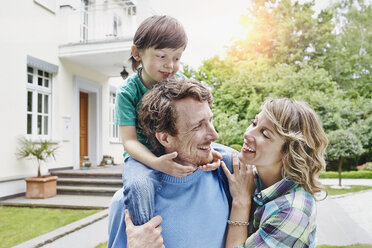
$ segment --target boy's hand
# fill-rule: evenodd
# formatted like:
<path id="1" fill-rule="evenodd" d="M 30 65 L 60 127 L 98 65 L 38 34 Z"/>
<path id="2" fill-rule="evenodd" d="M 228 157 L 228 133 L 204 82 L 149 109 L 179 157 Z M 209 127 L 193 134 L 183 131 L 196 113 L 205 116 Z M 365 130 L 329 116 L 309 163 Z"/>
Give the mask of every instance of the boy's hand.
<path id="1" fill-rule="evenodd" d="M 185 166 L 175 162 L 174 159 L 178 156 L 177 152 L 173 152 L 173 153 L 163 155 L 159 157 L 158 158 L 156 169 L 166 174 L 176 177 L 184 177 L 189 175 L 193 173 L 197 168 L 193 166 Z"/>
<path id="2" fill-rule="evenodd" d="M 220 168 L 221 163 L 222 155 L 216 151 L 214 150 L 212 150 L 213 160 L 212 162 L 205 165 L 202 165 L 198 166 L 198 169 L 204 171 L 211 171 L 216 170 L 219 166 Z"/>

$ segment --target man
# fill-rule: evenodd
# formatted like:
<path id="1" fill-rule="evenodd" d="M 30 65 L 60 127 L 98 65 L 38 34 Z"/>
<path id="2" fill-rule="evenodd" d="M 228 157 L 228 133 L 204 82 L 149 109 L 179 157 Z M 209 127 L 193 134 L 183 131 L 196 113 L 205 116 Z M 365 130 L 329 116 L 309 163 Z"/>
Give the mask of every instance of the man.
<path id="1" fill-rule="evenodd" d="M 228 189 L 228 182 L 220 167 L 218 170 L 208 172 L 197 170 L 189 176 L 180 178 L 170 176 L 159 172 L 157 177 L 151 179 L 157 181 L 155 193 L 155 213 L 163 217 L 156 216 L 150 222 L 138 227 L 133 226 L 128 215 L 125 216 L 124 211 L 126 205 L 123 199 L 123 191 L 118 191 L 114 196 L 110 207 L 109 226 L 109 240 L 108 247 L 126 247 L 128 241 L 128 247 L 162 247 L 161 231 L 165 247 L 194 247 L 213 248 L 224 247 L 226 223 L 229 215 L 229 204 L 231 200 Z M 209 163 L 213 160 L 212 148 L 222 154 L 222 159 L 230 168 L 232 163 L 232 149 L 216 144 L 212 144 L 218 137 L 212 122 L 213 115 L 209 106 L 212 102 L 212 97 L 210 91 L 200 83 L 189 79 L 171 79 L 170 81 L 160 84 L 154 88 L 143 98 L 139 117 L 142 128 L 158 155 L 166 154 L 174 152 L 178 153 L 177 162 L 184 165 L 198 166 Z M 141 189 L 129 189 L 129 194 L 140 199 Z M 131 173 L 143 165 L 139 163 L 132 168 L 126 167 L 123 173 Z M 161 227 L 157 227 L 162 222 Z M 128 226 L 126 234 L 126 224 Z"/>

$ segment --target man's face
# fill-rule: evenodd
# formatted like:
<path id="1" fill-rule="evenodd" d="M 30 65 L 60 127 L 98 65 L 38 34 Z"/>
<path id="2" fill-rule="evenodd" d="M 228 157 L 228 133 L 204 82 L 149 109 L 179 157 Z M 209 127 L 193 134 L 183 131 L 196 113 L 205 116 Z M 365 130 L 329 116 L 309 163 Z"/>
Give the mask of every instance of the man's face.
<path id="1" fill-rule="evenodd" d="M 209 163 L 213 160 L 211 144 L 214 141 L 218 139 L 218 135 L 215 130 L 212 121 L 213 115 L 207 101 L 200 102 L 189 97 L 174 102 L 178 117 L 176 123 L 176 127 L 178 131 L 178 135 L 170 137 L 170 145 L 167 150 L 167 152 L 177 151 L 178 153 L 177 162 L 184 164 L 201 165 Z"/>

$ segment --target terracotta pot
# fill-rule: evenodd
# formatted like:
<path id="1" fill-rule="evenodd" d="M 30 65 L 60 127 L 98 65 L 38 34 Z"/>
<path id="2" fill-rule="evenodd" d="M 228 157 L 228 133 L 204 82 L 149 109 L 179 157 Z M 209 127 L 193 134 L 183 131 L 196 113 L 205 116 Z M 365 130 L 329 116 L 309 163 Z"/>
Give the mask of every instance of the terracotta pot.
<path id="1" fill-rule="evenodd" d="M 45 176 L 41 177 L 35 177 L 25 178 L 26 184 L 26 198 L 35 198 L 40 199 L 49 198 L 55 196 L 56 196 L 57 191 L 56 187 L 57 183 L 57 176 Z"/>

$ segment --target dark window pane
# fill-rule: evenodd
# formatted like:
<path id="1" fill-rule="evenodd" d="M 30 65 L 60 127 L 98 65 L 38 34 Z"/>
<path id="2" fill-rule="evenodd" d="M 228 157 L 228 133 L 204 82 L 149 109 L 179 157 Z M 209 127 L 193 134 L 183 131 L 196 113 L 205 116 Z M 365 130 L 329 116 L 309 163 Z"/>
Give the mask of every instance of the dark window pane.
<path id="1" fill-rule="evenodd" d="M 27 116 L 27 134 L 32 134 L 32 116 L 33 115 L 29 114 Z"/>
<path id="2" fill-rule="evenodd" d="M 33 83 L 33 75 L 27 75 L 27 82 L 31 84 Z"/>
<path id="3" fill-rule="evenodd" d="M 32 100 L 33 93 L 30 91 L 28 91 L 27 94 L 27 111 L 33 112 L 32 111 L 32 102 L 33 98 Z"/>
<path id="4" fill-rule="evenodd" d="M 42 130 L 42 117 L 43 116 L 39 115 L 37 117 L 37 126 L 38 134 L 41 135 L 42 133 L 41 134 Z"/>
<path id="5" fill-rule="evenodd" d="M 43 85 L 42 82 L 43 81 L 41 77 L 38 77 L 38 85 L 41 86 Z"/>
<path id="6" fill-rule="evenodd" d="M 27 67 L 27 72 L 29 73 L 33 73 L 33 68 L 31 67 Z"/>
<path id="7" fill-rule="evenodd" d="M 37 101 L 38 109 L 37 108 L 38 112 L 38 113 L 42 113 L 42 94 L 39 93 L 38 96 L 38 103 Z"/>
<path id="8" fill-rule="evenodd" d="M 46 113 L 47 115 L 48 111 L 48 106 L 49 108 L 48 103 L 49 103 L 48 99 L 48 95 L 44 95 L 44 113 Z"/>
<path id="9" fill-rule="evenodd" d="M 47 135 L 48 133 L 48 116 L 44 116 L 44 135 Z"/>
<path id="10" fill-rule="evenodd" d="M 49 78 L 49 73 L 48 72 L 44 72 L 44 76 L 48 78 Z"/>
<path id="11" fill-rule="evenodd" d="M 43 76 L 43 71 L 39 70 L 38 69 L 38 74 L 39 76 Z"/>
<path id="12" fill-rule="evenodd" d="M 44 86 L 48 88 L 49 88 L 49 80 L 48 79 L 44 79 Z"/>

